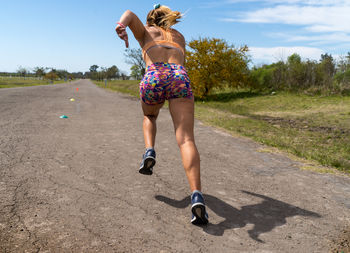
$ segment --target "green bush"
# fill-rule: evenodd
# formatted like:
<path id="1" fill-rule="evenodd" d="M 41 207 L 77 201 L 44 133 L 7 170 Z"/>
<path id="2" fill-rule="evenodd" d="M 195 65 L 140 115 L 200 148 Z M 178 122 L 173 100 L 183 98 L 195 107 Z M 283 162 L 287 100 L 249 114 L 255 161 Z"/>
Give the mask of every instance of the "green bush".
<path id="1" fill-rule="evenodd" d="M 287 91 L 311 93 L 312 94 L 341 94 L 345 95 L 350 93 L 350 65 L 346 62 L 341 62 L 341 66 L 337 66 L 332 56 L 327 54 L 321 55 L 321 58 L 319 62 L 310 60 L 303 61 L 298 54 L 294 54 L 289 56 L 286 62 L 282 62 L 282 61 L 268 65 L 264 65 L 260 67 L 255 67 L 251 69 L 250 73 L 251 87 L 256 90 L 261 91 L 282 90 Z"/>

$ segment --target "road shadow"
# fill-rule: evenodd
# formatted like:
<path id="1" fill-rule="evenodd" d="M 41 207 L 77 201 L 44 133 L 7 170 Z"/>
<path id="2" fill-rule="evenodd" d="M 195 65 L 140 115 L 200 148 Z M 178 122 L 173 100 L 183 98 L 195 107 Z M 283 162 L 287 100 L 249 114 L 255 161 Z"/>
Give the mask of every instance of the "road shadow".
<path id="1" fill-rule="evenodd" d="M 207 206 L 220 217 L 224 218 L 224 220 L 217 224 L 210 223 L 202 228 L 206 233 L 217 236 L 222 236 L 225 230 L 244 227 L 248 224 L 254 224 L 253 228 L 248 231 L 249 236 L 256 241 L 263 243 L 262 239 L 259 239 L 259 235 L 270 231 L 276 227 L 286 224 L 286 218 L 296 216 L 306 216 L 320 218 L 319 214 L 306 210 L 266 196 L 246 191 L 242 191 L 243 193 L 263 199 L 261 203 L 243 206 L 239 209 L 232 206 L 214 196 L 206 194 L 203 194 Z M 171 199 L 165 196 L 160 195 L 156 195 L 155 198 L 160 201 L 177 208 L 186 208 L 190 203 L 190 195 L 181 200 Z M 209 220 L 210 218 L 210 210 L 209 212 Z"/>

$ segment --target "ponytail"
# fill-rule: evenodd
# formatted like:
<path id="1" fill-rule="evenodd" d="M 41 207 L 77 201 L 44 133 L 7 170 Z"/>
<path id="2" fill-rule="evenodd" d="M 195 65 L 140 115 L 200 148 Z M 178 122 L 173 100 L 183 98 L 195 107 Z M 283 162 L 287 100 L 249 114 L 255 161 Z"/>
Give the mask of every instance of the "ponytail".
<path id="1" fill-rule="evenodd" d="M 158 26 L 166 30 L 170 28 L 172 26 L 179 22 L 179 20 L 182 16 L 181 12 L 176 11 L 172 11 L 169 7 L 163 5 L 159 7 L 150 11 L 147 16 L 147 24 L 151 26 Z"/>

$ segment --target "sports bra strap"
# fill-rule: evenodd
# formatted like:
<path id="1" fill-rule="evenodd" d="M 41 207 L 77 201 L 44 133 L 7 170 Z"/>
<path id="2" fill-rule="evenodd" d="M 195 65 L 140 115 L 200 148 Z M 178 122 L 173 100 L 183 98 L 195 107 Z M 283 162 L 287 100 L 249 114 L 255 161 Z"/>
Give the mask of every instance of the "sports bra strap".
<path id="1" fill-rule="evenodd" d="M 155 46 L 161 46 L 178 49 L 185 55 L 184 49 L 177 43 L 173 41 L 173 39 L 171 33 L 162 28 L 160 28 L 161 32 L 162 32 L 163 38 L 162 40 L 153 40 L 149 42 L 145 45 L 144 46 L 142 50 L 143 50 L 143 58 L 145 59 L 146 54 L 149 49 Z"/>
<path id="2" fill-rule="evenodd" d="M 185 54 L 183 48 L 178 44 L 174 42 L 163 40 L 158 40 L 156 41 L 152 41 L 146 44 L 143 49 L 143 58 L 145 59 L 146 54 L 148 50 L 155 46 L 161 46 L 178 49 L 182 52 L 183 56 Z"/>
<path id="3" fill-rule="evenodd" d="M 170 31 L 166 31 L 165 29 L 161 28 L 160 29 L 161 31 L 163 36 L 163 40 L 164 40 L 168 41 L 173 42 L 173 39 Z"/>

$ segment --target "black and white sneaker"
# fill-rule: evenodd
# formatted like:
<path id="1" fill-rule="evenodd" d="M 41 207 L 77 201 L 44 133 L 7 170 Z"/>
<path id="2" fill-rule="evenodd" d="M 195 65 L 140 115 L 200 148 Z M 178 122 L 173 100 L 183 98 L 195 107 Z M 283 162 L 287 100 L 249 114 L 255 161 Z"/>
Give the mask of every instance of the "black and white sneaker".
<path id="1" fill-rule="evenodd" d="M 156 162 L 156 153 L 154 149 L 152 148 L 148 148 L 143 156 L 143 160 L 142 161 L 139 169 L 139 173 L 146 175 L 152 175 L 153 171 L 153 168 Z"/>
<path id="2" fill-rule="evenodd" d="M 201 192 L 197 191 L 194 191 L 191 197 L 191 201 L 192 207 L 191 206 L 192 216 L 191 223 L 195 225 L 204 225 L 208 223 L 208 214 L 207 214 L 203 196 L 202 196 Z"/>

